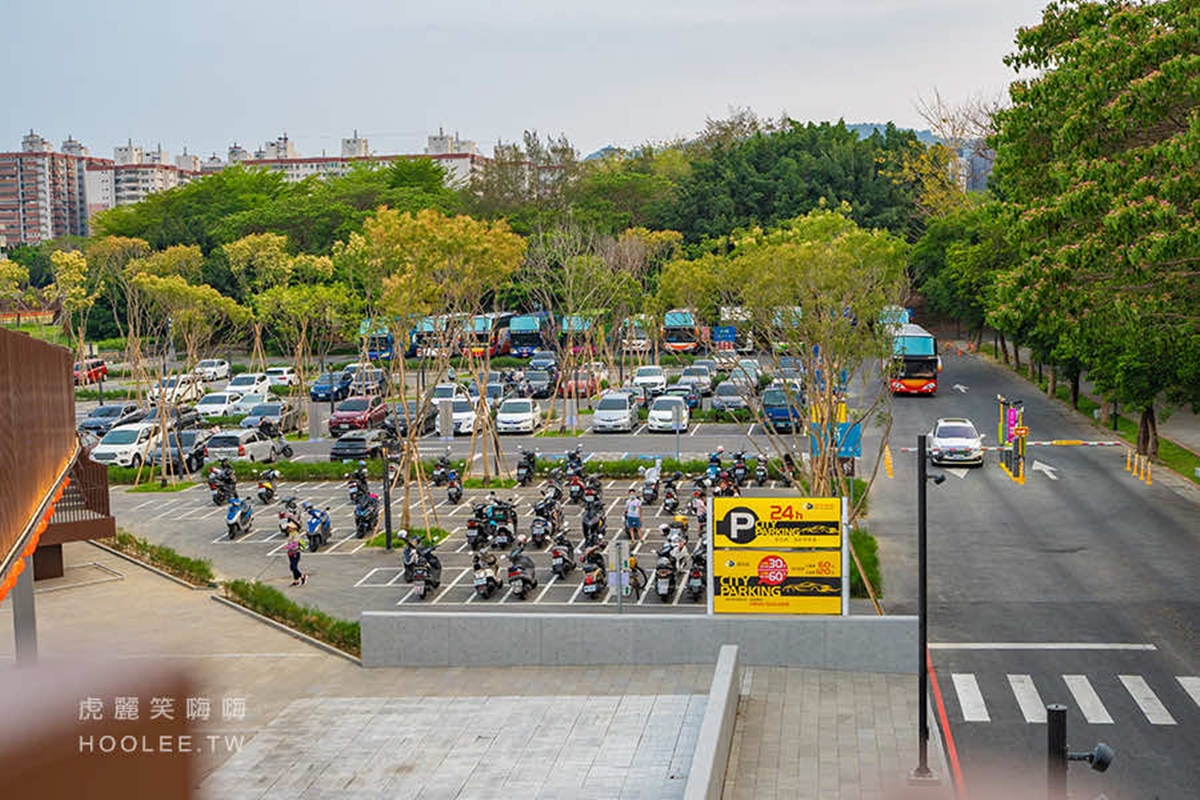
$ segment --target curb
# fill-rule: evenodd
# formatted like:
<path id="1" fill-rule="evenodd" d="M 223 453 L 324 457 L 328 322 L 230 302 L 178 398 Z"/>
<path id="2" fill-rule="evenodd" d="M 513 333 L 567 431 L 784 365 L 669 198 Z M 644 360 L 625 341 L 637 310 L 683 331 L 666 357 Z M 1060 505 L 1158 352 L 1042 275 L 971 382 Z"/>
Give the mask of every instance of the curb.
<path id="1" fill-rule="evenodd" d="M 720 800 L 723 790 L 735 726 L 741 681 L 737 645 L 721 645 L 709 692 L 707 704 L 691 762 L 684 792 L 684 800 Z"/>
<path id="2" fill-rule="evenodd" d="M 341 657 L 361 668 L 363 664 L 360 659 L 335 647 L 298 631 L 286 625 L 250 609 L 236 602 L 216 594 L 211 594 L 211 599 L 249 616 L 262 623 L 274 628 L 329 654 Z"/>
<path id="3" fill-rule="evenodd" d="M 102 544 L 95 540 L 88 540 L 88 543 L 112 555 L 116 556 L 141 567 L 190 590 L 209 590 L 214 587 L 208 585 L 201 586 L 192 584 L 180 578 L 124 552 Z"/>

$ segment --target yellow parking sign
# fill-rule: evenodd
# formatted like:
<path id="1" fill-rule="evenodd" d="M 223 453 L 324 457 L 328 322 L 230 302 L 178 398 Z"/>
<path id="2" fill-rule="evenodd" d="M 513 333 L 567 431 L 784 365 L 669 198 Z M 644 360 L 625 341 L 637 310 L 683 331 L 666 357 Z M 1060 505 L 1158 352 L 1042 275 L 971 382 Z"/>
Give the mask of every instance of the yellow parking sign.
<path id="1" fill-rule="evenodd" d="M 720 548 L 774 548 L 797 549 L 841 547 L 841 522 L 842 502 L 840 498 L 761 498 L 713 498 L 713 546 Z"/>
<path id="2" fill-rule="evenodd" d="M 714 553 L 713 611 L 717 613 L 835 614 L 841 613 L 842 575 L 840 551 L 788 552 L 784 551 L 722 550 Z"/>

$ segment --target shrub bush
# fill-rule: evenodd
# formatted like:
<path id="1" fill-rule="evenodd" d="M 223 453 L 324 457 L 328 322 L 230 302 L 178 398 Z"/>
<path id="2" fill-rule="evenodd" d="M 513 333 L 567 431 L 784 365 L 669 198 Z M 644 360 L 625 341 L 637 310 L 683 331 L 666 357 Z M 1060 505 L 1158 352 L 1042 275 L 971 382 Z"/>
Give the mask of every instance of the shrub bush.
<path id="1" fill-rule="evenodd" d="M 851 543 L 867 577 L 877 597 L 883 597 L 883 586 L 880 572 L 877 540 L 865 530 L 860 528 L 853 528 L 850 535 Z M 869 597 L 864 582 L 852 558 L 849 567 L 851 571 L 851 578 L 850 589 L 851 597 L 860 598 Z"/>
<path id="2" fill-rule="evenodd" d="M 105 545 L 138 559 L 177 577 L 195 586 L 212 586 L 215 579 L 211 561 L 194 559 L 182 555 L 168 547 L 156 545 L 134 536 L 123 529 L 118 529 L 115 537 L 100 541 Z"/>
<path id="3" fill-rule="evenodd" d="M 439 527 L 425 528 L 416 527 L 408 529 L 408 536 L 417 538 L 423 545 L 435 544 L 444 541 L 449 535 L 449 531 Z M 386 531 L 380 531 L 366 541 L 366 547 L 386 547 Z M 393 529 L 393 547 L 404 546 L 404 541 L 398 538 L 398 529 Z"/>
<path id="4" fill-rule="evenodd" d="M 361 632 L 359 623 L 338 619 L 312 607 L 299 605 L 274 588 L 258 582 L 238 579 L 225 584 L 225 595 L 241 605 L 298 631 L 356 656 L 361 656 Z"/>

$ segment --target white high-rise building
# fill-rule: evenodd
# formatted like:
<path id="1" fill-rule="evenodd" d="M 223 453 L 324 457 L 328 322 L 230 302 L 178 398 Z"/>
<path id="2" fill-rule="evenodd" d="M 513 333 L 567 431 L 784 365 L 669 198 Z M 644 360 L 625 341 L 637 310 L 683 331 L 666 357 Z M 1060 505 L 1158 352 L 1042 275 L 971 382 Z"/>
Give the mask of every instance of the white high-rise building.
<path id="1" fill-rule="evenodd" d="M 271 142 L 266 143 L 264 147 L 261 151 L 256 151 L 256 158 L 262 158 L 271 160 L 282 159 L 294 159 L 299 158 L 299 154 L 295 147 L 294 143 L 288 138 L 285 132 L 281 137 Z M 257 154 L 261 152 L 261 157 Z"/>
<path id="2" fill-rule="evenodd" d="M 136 164 L 144 163 L 144 150 L 139 146 L 133 146 L 131 140 L 127 140 L 127 145 L 123 146 L 118 146 L 114 148 L 114 161 L 116 165 Z"/>
<path id="3" fill-rule="evenodd" d="M 445 134 L 444 130 L 440 128 L 438 134 L 427 137 L 426 155 L 470 154 L 474 155 L 478 153 L 476 142 L 459 138 L 457 132 L 453 136 Z"/>
<path id="4" fill-rule="evenodd" d="M 360 158 L 370 155 L 367 138 L 360 138 L 355 128 L 352 138 L 343 138 L 341 146 L 341 154 L 343 158 Z"/>
<path id="5" fill-rule="evenodd" d="M 188 153 L 185 146 L 182 154 L 175 159 L 175 166 L 182 170 L 193 172 L 201 172 L 201 161 L 198 156 Z"/>

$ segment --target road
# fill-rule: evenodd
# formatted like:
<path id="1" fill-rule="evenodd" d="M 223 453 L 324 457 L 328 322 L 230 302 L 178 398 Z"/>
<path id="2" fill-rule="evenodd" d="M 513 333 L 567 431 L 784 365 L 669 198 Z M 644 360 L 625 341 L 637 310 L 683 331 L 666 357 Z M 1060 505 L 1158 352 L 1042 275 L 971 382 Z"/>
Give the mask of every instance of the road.
<path id="1" fill-rule="evenodd" d="M 971 797 L 1044 796 L 1046 731 L 1041 720 L 1045 703 L 1068 705 L 1068 742 L 1076 752 L 1103 740 L 1117 751 L 1116 762 L 1104 775 L 1076 763 L 1069 772 L 1074 797 L 1195 798 L 1200 762 L 1200 495 L 1194 486 L 1160 471 L 1149 486 L 1125 472 L 1123 447 L 1029 447 L 1028 463 L 1047 466 L 1030 472 L 1024 487 L 1012 481 L 997 467 L 994 453 L 980 470 L 930 468 L 947 475 L 945 483 L 928 488 L 930 642 L 938 643 L 931 656 Z M 948 356 L 935 398 L 896 398 L 891 442 L 895 460 L 895 479 L 881 478 L 872 497 L 871 529 L 880 540 L 889 614 L 916 612 L 916 455 L 899 452 L 942 416 L 968 416 L 996 444 L 997 394 L 1024 400 L 1031 440 L 1071 439 L 1108 440 L 1105 435 L 1006 370 L 971 356 Z"/>

